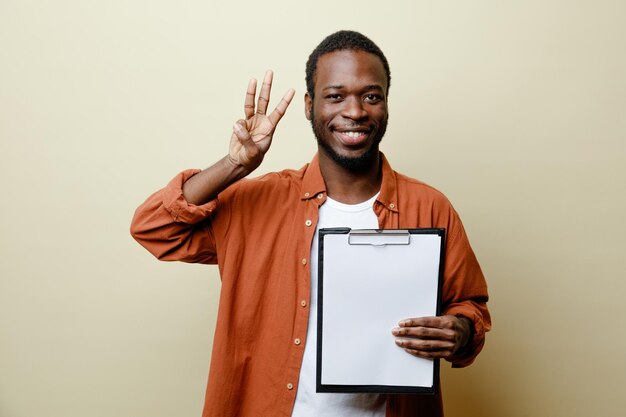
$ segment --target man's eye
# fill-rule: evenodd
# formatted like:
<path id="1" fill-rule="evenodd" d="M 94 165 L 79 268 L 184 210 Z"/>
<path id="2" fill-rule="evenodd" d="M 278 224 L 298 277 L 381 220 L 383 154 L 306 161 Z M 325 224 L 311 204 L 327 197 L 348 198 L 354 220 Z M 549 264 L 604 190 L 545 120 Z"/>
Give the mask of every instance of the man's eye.
<path id="1" fill-rule="evenodd" d="M 378 102 L 382 100 L 382 98 L 380 95 L 374 94 L 368 94 L 364 96 L 365 101 L 366 101 L 374 103 Z"/>
<path id="2" fill-rule="evenodd" d="M 326 99 L 336 101 L 341 99 L 341 95 L 339 94 L 330 94 L 326 96 Z"/>

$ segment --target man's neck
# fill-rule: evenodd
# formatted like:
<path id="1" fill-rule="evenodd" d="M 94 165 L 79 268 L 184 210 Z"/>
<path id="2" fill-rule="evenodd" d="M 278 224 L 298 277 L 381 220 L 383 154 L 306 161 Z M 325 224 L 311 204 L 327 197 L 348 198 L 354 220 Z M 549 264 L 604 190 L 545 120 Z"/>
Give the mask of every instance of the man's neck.
<path id="1" fill-rule="evenodd" d="M 381 158 L 378 152 L 375 158 L 367 169 L 360 171 L 356 171 L 350 170 L 338 164 L 324 153 L 320 148 L 319 153 L 319 158 L 320 170 L 325 183 L 328 196 L 337 201 L 347 204 L 357 204 L 367 200 L 379 192 L 382 180 L 381 165 Z"/>

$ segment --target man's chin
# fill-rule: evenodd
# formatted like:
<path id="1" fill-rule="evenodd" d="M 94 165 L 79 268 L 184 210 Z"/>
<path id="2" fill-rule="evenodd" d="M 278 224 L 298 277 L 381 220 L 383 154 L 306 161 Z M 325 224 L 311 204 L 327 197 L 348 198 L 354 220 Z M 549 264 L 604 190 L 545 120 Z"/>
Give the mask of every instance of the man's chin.
<path id="1" fill-rule="evenodd" d="M 320 141 L 318 141 L 321 150 L 336 163 L 336 164 L 349 171 L 356 172 L 361 172 L 368 171 L 373 166 L 375 166 L 378 156 L 378 146 L 373 145 L 364 150 L 345 153 L 337 153 L 332 147 L 328 146 Z"/>

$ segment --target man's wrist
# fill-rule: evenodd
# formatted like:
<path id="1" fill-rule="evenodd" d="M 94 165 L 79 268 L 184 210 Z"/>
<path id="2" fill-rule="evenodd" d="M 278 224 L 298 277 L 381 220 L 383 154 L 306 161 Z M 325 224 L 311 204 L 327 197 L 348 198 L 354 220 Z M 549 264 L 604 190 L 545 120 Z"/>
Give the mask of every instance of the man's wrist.
<path id="1" fill-rule="evenodd" d="M 247 176 L 257 168 L 249 169 L 237 161 L 229 155 L 222 159 L 226 165 L 231 172 L 231 179 L 236 181 L 237 180 L 243 178 Z"/>
<path id="2" fill-rule="evenodd" d="M 463 333 L 464 339 L 458 348 L 456 353 L 458 354 L 463 352 L 470 346 L 475 334 L 475 331 L 473 321 L 466 317 L 461 315 L 456 316 L 460 321 L 464 329 Z"/>

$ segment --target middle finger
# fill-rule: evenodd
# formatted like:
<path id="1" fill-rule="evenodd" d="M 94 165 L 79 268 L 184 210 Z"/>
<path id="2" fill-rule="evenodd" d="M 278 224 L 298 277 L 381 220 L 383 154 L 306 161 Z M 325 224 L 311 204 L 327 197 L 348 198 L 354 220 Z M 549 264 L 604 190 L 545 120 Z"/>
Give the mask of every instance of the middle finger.
<path id="1" fill-rule="evenodd" d="M 273 77 L 273 72 L 269 69 L 265 74 L 263 82 L 257 103 L 257 113 L 262 115 L 266 114 L 267 109 L 270 97 L 270 94 Z"/>

